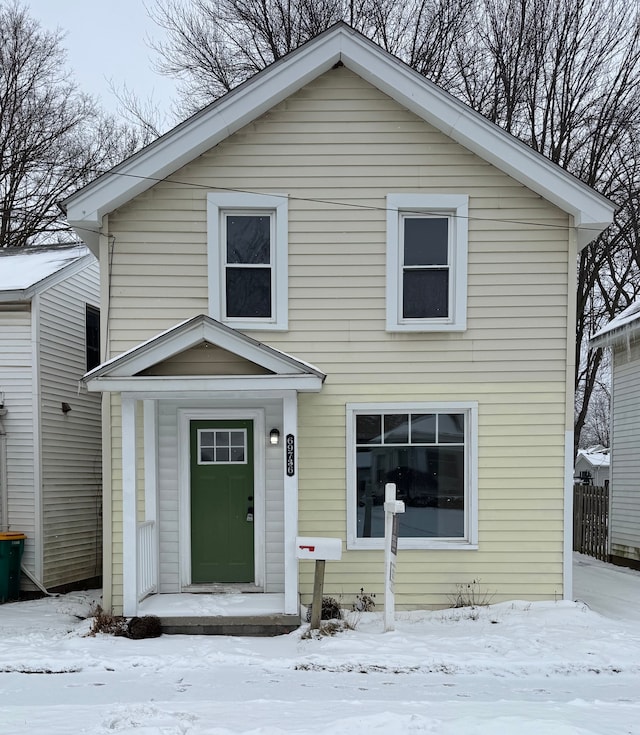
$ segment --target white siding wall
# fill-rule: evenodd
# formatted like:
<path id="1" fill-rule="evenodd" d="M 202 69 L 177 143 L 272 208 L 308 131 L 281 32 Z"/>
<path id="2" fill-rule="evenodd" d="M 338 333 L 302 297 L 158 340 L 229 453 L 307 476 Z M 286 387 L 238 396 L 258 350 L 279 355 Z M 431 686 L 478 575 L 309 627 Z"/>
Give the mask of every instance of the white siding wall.
<path id="1" fill-rule="evenodd" d="M 178 439 L 178 409 L 206 409 L 208 404 L 201 402 L 160 401 L 158 405 L 159 479 L 159 505 L 160 591 L 164 593 L 176 593 L 180 591 L 179 544 Z M 278 448 L 268 447 L 266 453 L 265 481 L 266 498 L 265 539 L 266 569 L 265 592 L 284 592 L 283 524 L 284 520 L 282 472 L 283 462 L 283 449 L 282 441 Z M 280 401 L 266 401 L 256 407 L 264 408 L 267 434 L 271 426 L 282 426 L 282 409 Z M 255 408 L 257 404 L 246 401 L 224 401 L 210 404 L 211 410 L 228 409 Z"/>
<path id="2" fill-rule="evenodd" d="M 85 322 L 86 303 L 98 307 L 98 265 L 93 264 L 42 293 L 40 297 L 39 328 L 42 470 L 42 520 L 44 547 L 43 583 L 49 588 L 102 575 L 101 437 L 101 396 L 79 391 L 79 380 L 86 371 Z M 62 402 L 68 403 L 72 410 L 65 414 L 61 409 Z"/>
<path id="3" fill-rule="evenodd" d="M 28 568 L 33 571 L 35 562 L 34 447 L 32 384 L 32 358 L 31 315 L 29 305 L 0 305 L 0 391 L 4 391 L 7 414 L 3 422 L 7 435 L 8 518 L 0 518 L 0 527 L 5 531 L 8 525 L 10 530 L 24 532 L 27 536 L 23 561 Z"/>
<path id="4" fill-rule="evenodd" d="M 614 349 L 614 358 L 612 416 L 613 416 L 612 449 L 611 508 L 611 554 L 640 563 L 640 340 L 632 345 Z"/>
<path id="5" fill-rule="evenodd" d="M 115 236 L 111 278 L 110 355 L 115 355 L 208 308 L 206 195 L 208 188 L 289 194 L 289 332 L 252 332 L 251 336 L 318 366 L 328 377 L 320 394 L 300 396 L 298 441 L 301 533 L 346 537 L 345 403 L 349 402 L 474 400 L 479 402 L 479 551 L 404 551 L 399 558 L 396 589 L 398 605 L 446 605 L 455 585 L 480 577 L 499 600 L 515 596 L 534 599 L 562 596 L 564 458 L 567 395 L 566 388 L 568 305 L 575 297 L 567 291 L 576 265 L 570 261 L 568 216 L 430 126 L 343 67 L 325 74 L 248 126 L 109 216 L 110 233 Z M 395 191 L 469 195 L 468 328 L 465 333 L 386 333 L 385 328 L 386 195 Z M 361 588 L 381 592 L 381 553 L 349 550 L 340 564 L 328 565 L 326 591 L 347 599 Z M 114 603 L 118 605 L 122 549 L 118 542 L 120 454 L 117 422 L 113 435 Z M 301 571 L 301 591 L 308 596 L 312 587 L 312 564 Z M 114 423 L 119 406 L 114 398 Z"/>

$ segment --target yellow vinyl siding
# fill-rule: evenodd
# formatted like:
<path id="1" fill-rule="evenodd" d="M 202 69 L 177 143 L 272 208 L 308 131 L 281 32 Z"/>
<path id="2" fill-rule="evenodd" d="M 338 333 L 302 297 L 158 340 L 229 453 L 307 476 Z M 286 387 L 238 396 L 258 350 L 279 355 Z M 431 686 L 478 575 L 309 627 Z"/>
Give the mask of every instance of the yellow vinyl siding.
<path id="1" fill-rule="evenodd" d="M 255 364 L 218 347 L 207 343 L 203 343 L 180 354 L 168 359 L 141 372 L 141 375 L 254 375 L 268 374 L 267 370 Z"/>
<path id="2" fill-rule="evenodd" d="M 328 72 L 245 128 L 109 216 L 109 234 L 115 236 L 110 283 L 110 353 L 111 357 L 208 308 L 206 194 L 217 189 L 289 194 L 289 330 L 285 332 L 249 332 L 250 336 L 310 362 L 328 375 L 321 394 L 299 397 L 299 437 L 300 533 L 346 537 L 345 406 L 346 402 L 479 401 L 479 549 L 475 551 L 404 551 L 399 555 L 397 597 L 400 607 L 417 604 L 419 590 L 427 589 L 432 605 L 446 605 L 455 585 L 480 576 L 487 587 L 501 590 L 496 600 L 515 595 L 535 600 L 562 594 L 562 531 L 566 384 L 568 283 L 573 281 L 574 264 L 568 265 L 570 217 L 430 126 L 343 67 Z M 385 332 L 386 195 L 395 191 L 469 195 L 468 329 L 461 333 L 389 333 Z M 327 564 L 328 594 L 353 595 L 362 586 L 381 593 L 381 553 L 349 550 L 340 564 Z M 121 585 L 119 403 L 113 398 L 114 591 Z M 301 591 L 307 599 L 312 585 L 312 565 L 301 565 Z"/>

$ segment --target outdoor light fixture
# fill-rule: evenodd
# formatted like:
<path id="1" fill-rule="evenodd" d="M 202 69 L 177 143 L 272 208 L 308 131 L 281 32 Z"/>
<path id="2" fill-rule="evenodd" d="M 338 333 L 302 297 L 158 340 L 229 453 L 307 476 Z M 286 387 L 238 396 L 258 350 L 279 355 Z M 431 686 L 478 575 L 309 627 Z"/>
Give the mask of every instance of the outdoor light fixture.
<path id="1" fill-rule="evenodd" d="M 276 428 L 272 428 L 270 432 L 270 444 L 275 446 L 279 444 L 280 434 L 279 430 Z"/>
<path id="2" fill-rule="evenodd" d="M 65 414 L 71 411 L 71 407 L 69 403 L 65 402 L 62 402 L 61 407 L 62 412 Z"/>

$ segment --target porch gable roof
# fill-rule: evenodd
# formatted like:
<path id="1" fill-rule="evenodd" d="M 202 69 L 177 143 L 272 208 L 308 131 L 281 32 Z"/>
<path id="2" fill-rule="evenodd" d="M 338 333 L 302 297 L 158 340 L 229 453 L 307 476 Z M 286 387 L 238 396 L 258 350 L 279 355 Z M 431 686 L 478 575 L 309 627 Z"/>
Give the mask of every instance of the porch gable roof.
<path id="1" fill-rule="evenodd" d="M 113 358 L 104 362 L 86 374 L 82 381 L 90 391 L 112 390 L 122 391 L 199 390 L 266 389 L 270 386 L 303 390 L 319 390 L 326 376 L 316 367 L 254 339 L 205 315 L 201 314 L 176 325 L 148 340 Z M 204 342 L 214 345 L 256 365 L 267 371 L 267 375 L 228 375 L 176 376 L 140 375 L 145 371 Z"/>

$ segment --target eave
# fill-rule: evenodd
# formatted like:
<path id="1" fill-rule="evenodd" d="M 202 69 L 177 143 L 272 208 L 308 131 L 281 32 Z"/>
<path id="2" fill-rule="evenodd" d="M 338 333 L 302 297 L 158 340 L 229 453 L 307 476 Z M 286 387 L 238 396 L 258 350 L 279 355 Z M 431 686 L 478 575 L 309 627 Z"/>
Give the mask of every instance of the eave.
<path id="1" fill-rule="evenodd" d="M 63 202 L 68 221 L 96 254 L 103 217 L 167 177 L 270 109 L 339 62 L 462 145 L 572 216 L 580 248 L 596 238 L 612 221 L 616 205 L 446 92 L 345 24 L 339 23 L 257 74 Z"/>

